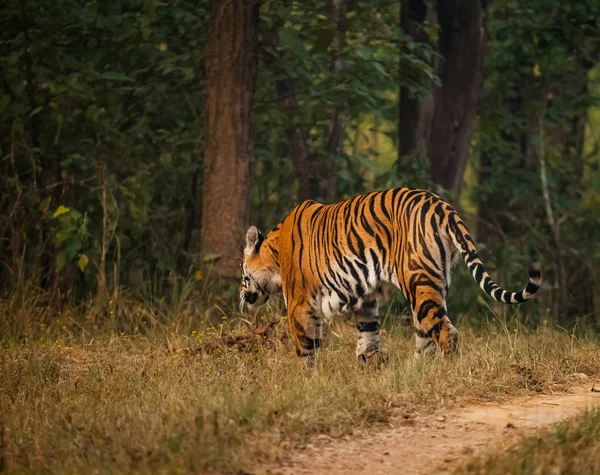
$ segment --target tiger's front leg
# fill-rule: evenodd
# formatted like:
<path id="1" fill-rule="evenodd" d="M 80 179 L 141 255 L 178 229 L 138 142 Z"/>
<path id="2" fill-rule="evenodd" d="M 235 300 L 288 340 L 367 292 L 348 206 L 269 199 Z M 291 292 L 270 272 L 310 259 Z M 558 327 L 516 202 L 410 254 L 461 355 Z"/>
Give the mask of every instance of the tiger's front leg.
<path id="1" fill-rule="evenodd" d="M 356 313 L 355 317 L 357 321 L 356 327 L 358 334 L 356 350 L 356 355 L 360 362 L 374 362 L 377 364 L 386 363 L 387 357 L 382 351 L 380 347 L 380 338 L 379 331 L 380 327 L 378 309 L 377 305 L 375 301 L 366 301 L 360 311 Z"/>
<path id="2" fill-rule="evenodd" d="M 295 306 L 288 312 L 289 330 L 289 334 L 297 355 L 302 358 L 308 370 L 311 374 L 316 374 L 318 354 L 320 350 L 322 339 L 322 318 L 312 309 L 306 306 Z"/>

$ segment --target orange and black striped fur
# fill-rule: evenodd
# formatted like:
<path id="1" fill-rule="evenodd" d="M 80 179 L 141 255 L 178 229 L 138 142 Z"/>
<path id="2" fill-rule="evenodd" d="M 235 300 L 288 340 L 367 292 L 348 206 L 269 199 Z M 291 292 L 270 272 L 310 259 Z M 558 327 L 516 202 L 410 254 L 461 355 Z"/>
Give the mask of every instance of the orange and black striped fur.
<path id="1" fill-rule="evenodd" d="M 446 303 L 453 268 L 460 254 L 480 288 L 498 302 L 519 303 L 530 299 L 538 290 L 541 279 L 540 266 L 532 265 L 529 270 L 529 283 L 521 292 L 509 292 L 495 284 L 484 268 L 473 241 L 462 220 L 451 206 L 433 193 L 423 190 L 403 188 L 365 194 L 330 206 L 308 201 L 296 207 L 284 221 L 264 237 L 253 225 L 247 231 L 240 292 L 242 306 L 246 301 L 251 307 L 263 304 L 271 293 L 282 290 L 288 310 L 290 336 L 298 355 L 306 359 L 309 368 L 314 370 L 322 336 L 322 319 L 337 313 L 353 312 L 357 319 L 358 341 L 356 355 L 364 361 L 374 356 L 380 357 L 378 308 L 392 289 L 401 288 L 411 307 L 416 331 L 417 353 L 441 351 L 442 354 L 454 354 L 458 346 L 458 332 L 448 319 Z"/>

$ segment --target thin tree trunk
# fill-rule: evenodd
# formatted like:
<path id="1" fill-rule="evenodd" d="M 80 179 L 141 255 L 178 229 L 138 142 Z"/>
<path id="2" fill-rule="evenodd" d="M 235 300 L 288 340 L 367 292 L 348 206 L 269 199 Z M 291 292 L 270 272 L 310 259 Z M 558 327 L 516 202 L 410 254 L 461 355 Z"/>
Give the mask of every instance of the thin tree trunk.
<path id="1" fill-rule="evenodd" d="M 343 107 L 339 104 L 335 104 L 332 111 L 327 144 L 326 149 L 327 157 L 327 161 L 325 181 L 325 187 L 322 191 L 322 195 L 326 202 L 332 203 L 336 198 L 337 194 L 337 178 L 339 167 L 337 161 L 331 158 L 343 156 L 343 147 L 345 136 L 345 119 Z M 341 55 L 341 50 L 345 42 L 347 27 L 347 13 L 346 0 L 332 0 L 332 14 L 334 26 L 334 32 L 331 51 L 332 67 L 334 74 L 344 70 L 344 65 Z"/>
<path id="2" fill-rule="evenodd" d="M 273 60 L 273 56 L 267 55 L 267 63 L 272 68 L 275 75 L 280 78 L 276 80 L 275 84 L 281 110 L 288 118 L 286 130 L 286 134 L 289 150 L 293 165 L 294 173 L 298 186 L 298 197 L 299 201 L 304 201 L 311 198 L 311 194 L 308 171 L 309 154 L 308 139 L 308 133 L 306 129 L 297 125 L 293 124 L 293 117 L 297 112 L 299 107 L 296 93 L 296 89 L 294 80 L 285 76 L 285 71 L 280 67 L 278 62 Z M 272 29 L 266 29 L 262 36 L 263 44 L 268 47 L 275 48 L 280 42 L 278 32 Z"/>
<path id="3" fill-rule="evenodd" d="M 106 256 L 108 251 L 109 229 L 109 223 L 107 201 L 106 178 L 106 163 L 102 161 L 98 163 L 97 172 L 97 179 L 100 190 L 100 196 L 103 214 L 100 255 L 97 277 L 97 297 L 103 303 L 106 299 L 107 295 L 106 272 Z"/>
<path id="4" fill-rule="evenodd" d="M 192 172 L 190 188 L 190 195 L 186 205 L 186 215 L 184 227 L 183 242 L 183 249 L 185 252 L 189 252 L 191 247 L 193 235 L 197 225 L 198 213 L 197 209 L 198 199 L 198 179 L 200 171 L 200 167 Z"/>
<path id="5" fill-rule="evenodd" d="M 539 141 L 540 143 L 538 152 L 540 163 L 540 177 L 542 188 L 543 197 L 547 220 L 552 234 L 556 270 L 555 279 L 555 284 L 557 292 L 554 308 L 554 317 L 557 322 L 566 319 L 567 315 L 568 295 L 568 283 L 564 264 L 562 244 L 561 222 L 555 218 L 552 202 L 550 197 L 547 177 L 546 160 L 544 142 L 544 123 L 545 109 L 539 120 Z"/>
<path id="6" fill-rule="evenodd" d="M 482 83 L 482 72 L 484 49 L 484 27 L 485 11 L 480 0 L 458 0 L 450 2 L 438 1 L 438 16 L 441 29 L 439 47 L 444 60 L 441 66 L 440 77 L 443 84 L 434 91 L 435 109 L 432 124 L 428 150 L 431 161 L 431 175 L 432 181 L 448 190 L 460 192 L 467 160 L 472 131 L 476 118 L 476 107 Z"/>
<path id="7" fill-rule="evenodd" d="M 427 139 L 429 135 L 433 110 L 433 99 L 431 95 L 422 100 L 411 96 L 409 90 L 405 85 L 400 87 L 398 138 L 398 156 L 397 167 L 399 175 L 402 175 L 407 164 L 406 161 L 427 153 Z M 435 23 L 435 8 L 429 8 L 424 0 L 401 0 L 400 19 L 402 30 L 416 41 L 424 43 L 428 42 L 428 37 L 423 28 L 423 24 L 426 20 L 430 23 Z M 402 75 L 402 63 L 400 66 Z"/>
<path id="8" fill-rule="evenodd" d="M 30 112 L 29 125 L 31 137 L 32 155 L 32 160 L 36 168 L 35 182 L 39 192 L 40 200 L 43 201 L 49 198 L 47 209 L 51 210 L 57 208 L 60 197 L 60 191 L 58 184 L 61 178 L 60 162 L 58 155 L 54 157 L 42 148 L 42 138 L 41 115 L 43 111 L 37 110 L 40 105 L 36 98 L 36 88 L 30 47 L 34 44 L 29 32 L 34 26 L 27 12 L 26 2 L 21 0 L 21 16 L 23 37 L 27 46 L 23 59 L 25 64 L 26 81 L 25 88 Z M 55 266 L 56 262 L 56 252 L 51 233 L 49 218 L 50 212 L 40 220 L 42 238 L 40 287 L 45 290 L 49 290 L 56 282 Z M 55 150 L 58 150 L 58 143 L 55 143 Z"/>
<path id="9" fill-rule="evenodd" d="M 255 87 L 257 64 L 257 40 L 258 2 L 254 0 L 209 0 L 209 27 L 206 51 L 206 105 L 203 202 L 201 232 L 202 252 L 204 256 L 218 256 L 215 262 L 215 270 L 218 275 L 235 278 L 237 275 L 244 232 L 249 223 L 249 209 L 254 153 L 255 107 Z"/>

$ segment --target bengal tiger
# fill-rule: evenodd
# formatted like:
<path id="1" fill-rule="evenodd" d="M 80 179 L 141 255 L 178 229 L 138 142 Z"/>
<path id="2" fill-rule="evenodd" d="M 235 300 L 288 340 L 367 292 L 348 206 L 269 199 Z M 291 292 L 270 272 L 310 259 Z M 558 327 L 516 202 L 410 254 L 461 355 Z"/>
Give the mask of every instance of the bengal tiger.
<path id="1" fill-rule="evenodd" d="M 401 288 L 411 308 L 416 335 L 416 354 L 441 352 L 442 356 L 454 354 L 458 348 L 459 334 L 448 318 L 446 303 L 451 279 L 451 271 L 461 254 L 475 281 L 482 290 L 497 301 L 511 304 L 527 301 L 538 291 L 542 279 L 539 264 L 532 264 L 529 269 L 529 281 L 525 289 L 519 292 L 508 292 L 493 282 L 481 261 L 473 240 L 464 223 L 452 206 L 432 192 L 419 189 L 397 188 L 385 191 L 363 194 L 348 200 L 328 205 L 307 201 L 297 206 L 284 221 L 265 236 L 253 225 L 248 229 L 241 271 L 240 302 L 254 308 L 265 303 L 272 293 L 282 291 L 288 311 L 289 335 L 298 356 L 302 357 L 310 371 L 314 371 L 322 339 L 323 319 L 339 313 L 354 312 L 358 337 L 356 355 L 361 361 L 385 359 L 380 347 L 378 309 L 394 289 Z"/>

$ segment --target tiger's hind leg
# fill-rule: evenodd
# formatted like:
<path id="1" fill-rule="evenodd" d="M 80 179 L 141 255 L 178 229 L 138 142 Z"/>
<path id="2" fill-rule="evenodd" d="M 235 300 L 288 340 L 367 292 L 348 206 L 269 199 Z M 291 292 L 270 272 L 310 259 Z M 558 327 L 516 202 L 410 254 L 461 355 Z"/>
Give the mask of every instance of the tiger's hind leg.
<path id="1" fill-rule="evenodd" d="M 356 327 L 358 335 L 357 338 L 356 355 L 359 361 L 379 364 L 387 362 L 387 357 L 380 348 L 380 340 L 379 331 L 380 325 L 379 321 L 378 308 L 376 301 L 366 301 L 361 309 L 355 315 L 357 323 Z"/>
<path id="2" fill-rule="evenodd" d="M 288 311 L 289 331 L 289 335 L 295 349 L 297 355 L 302 358 L 308 370 L 311 374 L 315 374 L 317 369 L 317 362 L 322 340 L 322 317 L 309 308 L 296 306 L 290 311 Z"/>
<path id="3" fill-rule="evenodd" d="M 443 284 L 434 282 L 424 273 L 413 281 L 419 283 L 413 287 L 414 291 L 410 298 L 416 330 L 416 355 L 436 353 L 438 347 L 444 357 L 457 354 L 459 337 L 458 332 L 451 323 L 447 315 L 446 304 L 442 293 L 444 288 Z"/>

